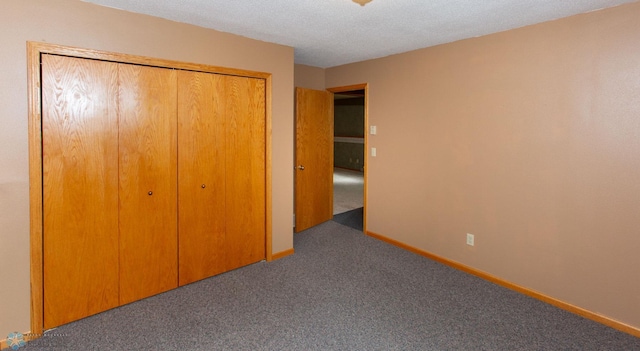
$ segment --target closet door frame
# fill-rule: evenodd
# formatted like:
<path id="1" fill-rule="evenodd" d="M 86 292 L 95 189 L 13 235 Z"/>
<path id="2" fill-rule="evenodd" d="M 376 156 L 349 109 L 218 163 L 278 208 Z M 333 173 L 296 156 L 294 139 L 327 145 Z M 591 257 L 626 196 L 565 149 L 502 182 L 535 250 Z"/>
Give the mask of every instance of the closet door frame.
<path id="1" fill-rule="evenodd" d="M 125 54 L 36 42 L 27 42 L 28 111 L 30 210 L 30 269 L 31 335 L 42 335 L 43 331 L 44 312 L 43 291 L 43 222 L 42 161 L 42 120 L 41 77 L 40 68 L 42 54 L 49 54 L 122 63 L 201 72 L 265 79 L 265 194 L 266 198 L 265 205 L 266 216 L 265 221 L 265 252 L 267 261 L 272 261 L 272 173 L 271 169 L 272 161 L 272 102 L 271 79 L 272 75 L 268 73 L 167 60 Z"/>

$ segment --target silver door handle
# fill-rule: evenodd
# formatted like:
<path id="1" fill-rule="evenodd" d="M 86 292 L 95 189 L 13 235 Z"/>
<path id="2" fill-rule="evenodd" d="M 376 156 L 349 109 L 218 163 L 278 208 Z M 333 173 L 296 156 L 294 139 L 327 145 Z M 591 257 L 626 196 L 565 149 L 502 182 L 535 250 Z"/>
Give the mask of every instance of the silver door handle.
<path id="1" fill-rule="evenodd" d="M 300 165 L 296 167 L 296 169 L 301 170 L 301 171 L 305 169 L 306 168 L 302 165 Z"/>

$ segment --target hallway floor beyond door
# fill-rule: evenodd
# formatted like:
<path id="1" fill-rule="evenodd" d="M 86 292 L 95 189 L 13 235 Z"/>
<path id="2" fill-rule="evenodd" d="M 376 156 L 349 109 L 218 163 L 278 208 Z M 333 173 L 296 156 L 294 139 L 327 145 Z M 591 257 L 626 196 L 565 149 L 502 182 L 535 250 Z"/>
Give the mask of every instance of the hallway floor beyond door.
<path id="1" fill-rule="evenodd" d="M 334 198 L 333 215 L 349 211 L 358 208 L 363 207 L 364 201 L 364 174 L 361 172 L 339 168 L 334 168 L 333 178 L 334 184 Z"/>

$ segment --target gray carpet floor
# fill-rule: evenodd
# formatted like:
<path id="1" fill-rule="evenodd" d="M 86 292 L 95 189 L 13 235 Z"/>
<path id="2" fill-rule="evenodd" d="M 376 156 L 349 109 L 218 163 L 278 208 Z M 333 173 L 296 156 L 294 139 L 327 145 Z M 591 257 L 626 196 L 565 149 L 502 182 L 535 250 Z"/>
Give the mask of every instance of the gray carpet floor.
<path id="1" fill-rule="evenodd" d="M 482 350 L 640 350 L 640 339 L 615 330 L 366 236 L 357 230 L 330 221 L 294 236 L 295 254 L 270 263 L 258 263 L 59 327 L 20 350 Z"/>

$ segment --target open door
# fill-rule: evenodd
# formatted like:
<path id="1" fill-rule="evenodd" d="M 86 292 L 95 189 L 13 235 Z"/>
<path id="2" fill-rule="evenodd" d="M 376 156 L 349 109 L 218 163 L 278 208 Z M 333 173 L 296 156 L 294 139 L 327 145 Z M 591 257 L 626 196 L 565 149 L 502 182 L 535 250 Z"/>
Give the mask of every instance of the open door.
<path id="1" fill-rule="evenodd" d="M 333 94 L 327 91 L 322 91 L 300 88 L 296 88 L 296 126 L 295 167 L 295 232 L 299 232 L 332 219 L 333 215 Z"/>

